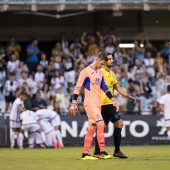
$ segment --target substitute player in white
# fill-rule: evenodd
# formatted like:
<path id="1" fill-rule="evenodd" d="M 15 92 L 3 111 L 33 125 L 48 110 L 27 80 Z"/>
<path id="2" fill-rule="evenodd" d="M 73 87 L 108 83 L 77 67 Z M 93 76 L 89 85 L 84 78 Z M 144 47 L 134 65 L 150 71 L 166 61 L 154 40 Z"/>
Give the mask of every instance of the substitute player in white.
<path id="1" fill-rule="evenodd" d="M 25 100 L 27 96 L 26 93 L 21 93 L 17 99 L 13 102 L 12 107 L 10 113 L 10 127 L 11 129 L 10 134 L 10 138 L 11 148 L 14 148 L 15 142 L 15 136 L 16 136 L 18 140 L 18 135 L 20 128 L 20 113 L 25 110 L 23 102 L 23 100 Z"/>
<path id="2" fill-rule="evenodd" d="M 40 118 L 39 123 L 41 127 L 45 133 L 46 137 L 46 144 L 48 147 L 52 147 L 57 148 L 57 144 L 56 133 L 54 127 L 49 123 L 51 122 L 47 122 L 49 121 L 45 119 L 41 119 Z"/>
<path id="3" fill-rule="evenodd" d="M 58 148 L 62 148 L 64 146 L 63 143 L 63 142 L 60 130 L 59 131 L 59 127 L 61 123 L 60 116 L 54 111 L 46 109 L 41 109 L 37 111 L 36 112 L 37 115 L 42 117 L 42 119 L 44 119 L 48 120 L 55 129 L 57 138 L 58 139 L 57 146 L 58 144 Z"/>
<path id="4" fill-rule="evenodd" d="M 162 96 L 159 102 L 160 106 L 159 107 L 159 111 L 160 111 L 164 110 L 164 114 L 165 126 L 167 130 L 167 134 L 170 141 L 170 85 L 168 85 L 166 90 L 166 94 Z"/>
<path id="5" fill-rule="evenodd" d="M 19 148 L 22 149 L 23 149 L 23 143 L 24 135 L 24 131 L 28 132 L 31 129 L 32 130 L 40 133 L 43 143 L 47 142 L 46 141 L 45 134 L 38 123 L 38 119 L 39 119 L 37 115 L 36 116 L 35 112 L 29 110 L 25 110 L 25 111 L 21 113 L 20 118 L 22 123 L 21 126 L 19 136 Z"/>

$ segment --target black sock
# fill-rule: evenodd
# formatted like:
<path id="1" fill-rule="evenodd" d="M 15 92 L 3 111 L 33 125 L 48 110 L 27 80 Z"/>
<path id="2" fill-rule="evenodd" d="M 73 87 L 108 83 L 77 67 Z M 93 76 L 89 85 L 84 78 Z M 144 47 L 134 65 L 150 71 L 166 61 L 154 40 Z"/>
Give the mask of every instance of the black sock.
<path id="1" fill-rule="evenodd" d="M 120 151 L 121 135 L 121 130 L 123 129 L 115 127 L 113 137 L 114 138 L 115 150 L 116 152 Z"/>
<path id="2" fill-rule="evenodd" d="M 97 137 L 97 133 L 96 132 L 95 139 L 95 149 L 94 154 L 100 154 L 100 149 L 98 143 Z"/>

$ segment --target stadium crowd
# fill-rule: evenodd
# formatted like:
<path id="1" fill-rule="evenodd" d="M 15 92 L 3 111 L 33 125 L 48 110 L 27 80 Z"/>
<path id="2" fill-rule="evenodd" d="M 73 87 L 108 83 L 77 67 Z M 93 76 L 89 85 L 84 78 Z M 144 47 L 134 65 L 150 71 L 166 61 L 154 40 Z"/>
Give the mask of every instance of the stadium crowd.
<path id="1" fill-rule="evenodd" d="M 38 39 L 34 38 L 28 46 L 24 49 L 21 46 L 15 39 L 15 37 L 11 36 L 6 46 L 0 46 L 0 78 L 1 98 L 5 98 L 5 111 L 10 111 L 9 105 L 19 96 L 21 92 L 25 92 L 27 95 L 27 99 L 23 101 L 26 108 L 35 111 L 48 108 L 55 110 L 61 115 L 66 115 L 70 102 L 72 92 L 73 92 L 75 83 L 82 69 L 93 62 L 97 53 L 100 51 L 104 51 L 113 55 L 115 63 L 112 69 L 115 73 L 120 85 L 131 95 L 136 97 L 137 103 L 135 104 L 123 97 L 119 93 L 115 93 L 115 97 L 120 107 L 120 112 L 130 114 L 134 113 L 139 114 L 158 114 L 158 104 L 157 100 L 161 95 L 165 93 L 166 86 L 170 83 L 170 45 L 168 41 L 165 43 L 163 48 L 157 49 L 153 46 L 149 40 L 145 40 L 144 42 L 134 41 L 135 48 L 119 48 L 120 41 L 114 33 L 113 29 L 109 28 L 107 33 L 103 36 L 99 31 L 94 35 L 84 32 L 81 37 L 76 37 L 72 43 L 68 42 L 65 34 L 61 32 L 61 39 L 54 46 L 51 50 L 51 55 L 47 56 L 38 44 Z M 78 99 L 79 103 L 79 114 L 84 114 L 83 103 L 83 94 L 82 92 Z M 21 55 L 20 57 L 21 50 L 25 50 L 27 54 L 25 61 L 20 61 Z"/>

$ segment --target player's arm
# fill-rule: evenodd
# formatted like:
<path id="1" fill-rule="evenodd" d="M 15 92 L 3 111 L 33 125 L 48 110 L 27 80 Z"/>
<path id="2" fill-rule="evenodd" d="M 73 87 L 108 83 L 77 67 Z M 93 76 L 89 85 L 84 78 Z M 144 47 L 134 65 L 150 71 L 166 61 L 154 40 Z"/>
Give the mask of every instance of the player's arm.
<path id="1" fill-rule="evenodd" d="M 161 113 L 164 109 L 164 105 L 162 104 L 160 104 L 158 110 L 158 115 L 161 115 Z"/>
<path id="2" fill-rule="evenodd" d="M 18 105 L 18 108 L 19 112 L 23 112 L 27 109 L 24 108 L 20 105 Z"/>
<path id="3" fill-rule="evenodd" d="M 136 103 L 136 99 L 132 96 L 128 94 L 128 93 L 124 91 L 122 87 L 121 87 L 118 83 L 114 85 L 114 87 L 120 94 L 129 99 L 133 102 Z"/>
<path id="4" fill-rule="evenodd" d="M 109 90 L 107 85 L 106 84 L 103 76 L 102 75 L 101 89 L 104 91 L 102 92 L 106 92 L 105 93 L 110 100 L 112 101 L 114 107 L 115 105 L 116 108 L 117 113 L 119 110 L 119 106 L 116 101 L 116 100 Z"/>
<path id="5" fill-rule="evenodd" d="M 87 74 L 85 70 L 83 70 L 80 74 L 76 84 L 72 100 L 71 105 L 69 109 L 69 114 L 73 115 L 74 117 L 78 111 L 78 106 L 77 108 L 78 101 L 77 103 L 78 96 L 80 93 L 80 91 L 82 87 L 86 80 L 87 76 Z"/>

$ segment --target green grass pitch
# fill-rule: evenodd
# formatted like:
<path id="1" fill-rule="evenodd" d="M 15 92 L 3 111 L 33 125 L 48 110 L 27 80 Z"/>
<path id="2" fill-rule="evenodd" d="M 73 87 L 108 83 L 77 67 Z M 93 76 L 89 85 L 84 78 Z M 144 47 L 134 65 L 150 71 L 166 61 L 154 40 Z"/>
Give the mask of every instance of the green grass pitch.
<path id="1" fill-rule="evenodd" d="M 121 148 L 123 152 L 129 155 L 128 159 L 113 158 L 109 160 L 105 160 L 87 161 L 80 159 L 83 147 L 66 147 L 62 149 L 58 150 L 52 149 L 25 149 L 21 150 L 17 149 L 0 149 L 0 170 L 170 170 L 170 146 L 166 145 L 167 146 L 122 146 Z M 113 147 L 106 147 L 106 151 L 110 154 L 113 154 Z M 94 147 L 92 147 L 89 153 L 93 153 Z"/>

